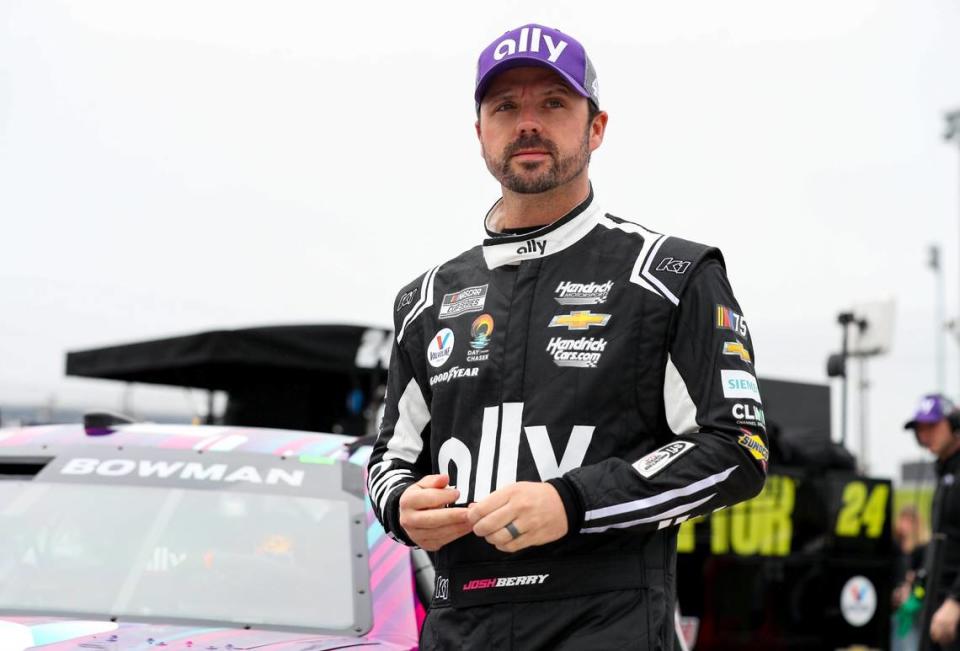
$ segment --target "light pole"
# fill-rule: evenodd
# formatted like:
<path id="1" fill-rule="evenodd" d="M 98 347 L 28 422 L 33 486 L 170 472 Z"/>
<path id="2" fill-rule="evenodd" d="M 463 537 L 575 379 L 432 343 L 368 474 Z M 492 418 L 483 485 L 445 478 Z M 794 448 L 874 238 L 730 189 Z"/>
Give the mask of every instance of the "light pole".
<path id="1" fill-rule="evenodd" d="M 960 109 L 949 112 L 945 115 L 946 125 L 946 129 L 944 133 L 944 137 L 945 141 L 955 143 L 958 147 L 958 151 L 960 151 Z M 954 331 L 958 336 L 958 341 L 960 341 L 960 330 Z"/>
<path id="2" fill-rule="evenodd" d="M 935 275 L 935 303 L 934 334 L 936 379 L 937 391 L 941 394 L 945 394 L 945 340 L 946 336 L 944 282 L 939 245 L 934 244 L 929 247 L 928 265 Z"/>

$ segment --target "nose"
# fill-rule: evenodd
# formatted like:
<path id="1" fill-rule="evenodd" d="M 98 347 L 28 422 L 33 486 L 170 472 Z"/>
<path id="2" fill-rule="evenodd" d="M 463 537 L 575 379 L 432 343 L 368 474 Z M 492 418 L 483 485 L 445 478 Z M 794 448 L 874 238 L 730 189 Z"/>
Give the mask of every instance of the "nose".
<path id="1" fill-rule="evenodd" d="M 520 108 L 518 119 L 517 128 L 518 135 L 525 135 L 538 134 L 542 127 L 536 115 L 535 109 L 530 104 L 526 104 Z"/>

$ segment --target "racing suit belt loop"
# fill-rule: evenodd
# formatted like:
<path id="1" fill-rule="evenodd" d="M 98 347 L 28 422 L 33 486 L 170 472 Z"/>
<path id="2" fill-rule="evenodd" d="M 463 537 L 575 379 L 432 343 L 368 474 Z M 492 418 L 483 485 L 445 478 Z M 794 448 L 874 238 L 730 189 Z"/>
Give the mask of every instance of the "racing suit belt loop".
<path id="1" fill-rule="evenodd" d="M 549 600 L 619 590 L 647 587 L 649 580 L 663 582 L 664 576 L 663 569 L 643 568 L 643 558 L 630 555 L 603 559 L 592 559 L 588 557 L 481 563 L 451 567 L 447 572 L 438 568 L 438 576 L 449 574 L 449 602 L 445 604 L 435 599 L 433 606 L 451 605 L 461 607 L 496 603 Z"/>

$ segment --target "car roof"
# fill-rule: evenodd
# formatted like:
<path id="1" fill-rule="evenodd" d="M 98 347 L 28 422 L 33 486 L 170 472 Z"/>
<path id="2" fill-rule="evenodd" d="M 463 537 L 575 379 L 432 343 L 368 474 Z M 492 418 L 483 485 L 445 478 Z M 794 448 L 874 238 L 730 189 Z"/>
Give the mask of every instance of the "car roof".
<path id="1" fill-rule="evenodd" d="M 24 448 L 55 454 L 60 449 L 81 446 L 138 447 L 168 449 L 255 453 L 282 457 L 327 458 L 362 463 L 369 451 L 362 449 L 352 453 L 348 447 L 357 437 L 335 434 L 290 430 L 229 426 L 187 425 L 136 423 L 112 426 L 107 434 L 90 435 L 80 424 L 53 425 L 0 428 L 0 456 L 22 456 Z"/>

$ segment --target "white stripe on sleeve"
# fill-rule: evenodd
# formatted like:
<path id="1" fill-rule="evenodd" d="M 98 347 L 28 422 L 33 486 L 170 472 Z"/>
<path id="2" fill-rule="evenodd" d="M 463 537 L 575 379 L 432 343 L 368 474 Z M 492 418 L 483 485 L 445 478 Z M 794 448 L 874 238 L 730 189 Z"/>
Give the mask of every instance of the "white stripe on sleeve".
<path id="1" fill-rule="evenodd" d="M 738 466 L 733 466 L 719 473 L 712 475 L 683 487 L 667 491 L 650 497 L 589 511 L 585 515 L 585 520 L 594 520 L 633 511 L 638 511 L 661 505 L 671 500 L 692 495 L 700 491 L 705 490 L 726 480 Z M 659 514 L 655 519 L 663 518 L 663 514 Z"/>

